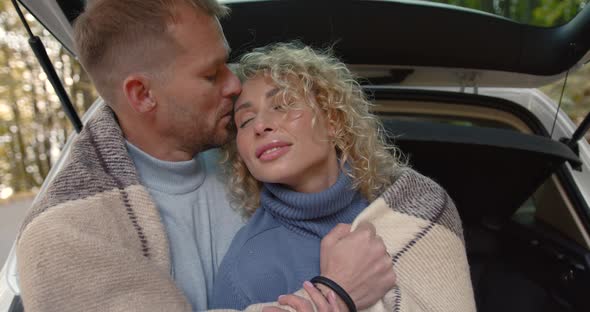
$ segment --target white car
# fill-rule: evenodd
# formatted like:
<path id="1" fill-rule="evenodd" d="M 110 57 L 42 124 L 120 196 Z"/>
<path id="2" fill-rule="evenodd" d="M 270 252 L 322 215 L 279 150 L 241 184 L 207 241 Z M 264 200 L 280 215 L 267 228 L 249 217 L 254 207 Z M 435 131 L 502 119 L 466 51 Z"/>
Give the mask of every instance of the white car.
<path id="1" fill-rule="evenodd" d="M 478 311 L 590 311 L 590 301 L 586 297 L 590 284 L 590 145 L 582 138 L 590 124 L 590 119 L 586 118 L 579 129 L 554 102 L 536 88 L 556 80 L 590 60 L 590 6 L 584 9 L 566 25 L 550 28 L 535 27 L 478 11 L 420 1 L 319 1 L 263 1 L 226 1 L 232 10 L 231 17 L 221 22 L 235 56 L 252 48 L 276 41 L 298 40 L 317 47 L 333 46 L 335 52 L 359 75 L 374 100 L 375 110 L 382 118 L 391 138 L 405 153 L 414 168 L 440 183 L 454 199 L 463 221 L 467 251 Z M 71 22 L 83 8 L 83 1 L 20 0 L 71 52 L 73 48 Z M 0 275 L 0 311 L 22 311 L 19 293 L 15 254 L 13 249 Z M 81 120 L 88 120 L 103 102 L 99 99 Z M 44 185 L 60 170 L 61 161 L 56 163 Z M 73 135 L 68 142 L 60 159 L 66 158 Z"/>

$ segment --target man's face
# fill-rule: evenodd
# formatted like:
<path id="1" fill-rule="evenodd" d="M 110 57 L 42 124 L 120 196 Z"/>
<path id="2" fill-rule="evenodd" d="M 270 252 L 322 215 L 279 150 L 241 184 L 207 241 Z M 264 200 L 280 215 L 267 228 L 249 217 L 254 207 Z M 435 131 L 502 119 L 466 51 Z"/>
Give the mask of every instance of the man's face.
<path id="1" fill-rule="evenodd" d="M 178 22 L 170 26 L 170 32 L 180 48 L 175 57 L 170 63 L 165 76 L 170 79 L 163 79 L 157 84 L 150 87 L 157 104 L 157 112 L 155 116 L 155 125 L 160 133 L 165 137 L 175 141 L 178 149 L 194 154 L 212 147 L 220 146 L 229 140 L 229 132 L 227 128 L 231 120 L 232 104 L 232 98 L 240 93 L 241 87 L 239 80 L 229 69 L 226 64 L 229 51 L 221 29 L 216 19 L 188 7 L 184 9 L 179 8 Z"/>

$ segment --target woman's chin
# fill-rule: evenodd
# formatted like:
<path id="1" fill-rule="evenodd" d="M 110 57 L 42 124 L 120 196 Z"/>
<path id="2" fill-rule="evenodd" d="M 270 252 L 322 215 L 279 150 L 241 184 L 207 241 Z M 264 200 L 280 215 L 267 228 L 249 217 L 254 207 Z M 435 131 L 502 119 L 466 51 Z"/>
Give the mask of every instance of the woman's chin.
<path id="1" fill-rule="evenodd" d="M 280 170 L 275 170 L 277 171 L 269 172 L 265 172 L 261 174 L 253 174 L 254 178 L 259 181 L 263 183 L 282 184 L 288 184 L 289 179 L 287 175 L 283 174 L 281 174 L 277 173 L 282 171 Z"/>

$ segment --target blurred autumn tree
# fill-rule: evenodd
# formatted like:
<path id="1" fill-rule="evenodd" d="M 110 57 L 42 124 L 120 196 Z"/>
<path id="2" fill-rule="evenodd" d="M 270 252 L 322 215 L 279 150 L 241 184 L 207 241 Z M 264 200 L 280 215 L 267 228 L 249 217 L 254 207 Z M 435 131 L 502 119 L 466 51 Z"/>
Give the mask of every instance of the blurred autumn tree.
<path id="1" fill-rule="evenodd" d="M 0 0 L 0 199 L 8 197 L 13 193 L 34 190 L 40 186 L 60 152 L 72 128 L 61 108 L 59 100 L 29 46 L 27 34 L 12 5 L 9 0 Z M 76 60 L 64 50 L 61 45 L 28 13 L 26 17 L 34 33 L 41 38 L 56 69 L 79 114 L 83 114 L 97 96 L 88 77 Z"/>
<path id="2" fill-rule="evenodd" d="M 492 14 L 501 16 L 526 24 L 548 27 L 561 25 L 571 20 L 584 7 L 588 0 L 425 0 L 427 1 L 448 4 L 487 12 Z"/>
<path id="3" fill-rule="evenodd" d="M 574 18 L 585 6 L 590 0 L 430 0 L 430 2 L 444 3 L 478 10 L 505 17 L 521 23 L 543 27 L 554 27 L 562 25 Z M 571 117 L 573 121 L 579 124 L 590 110 L 590 66 L 584 66 L 569 75 L 562 102 L 562 109 Z M 564 81 L 563 79 L 540 89 L 557 103 L 560 97 Z"/>

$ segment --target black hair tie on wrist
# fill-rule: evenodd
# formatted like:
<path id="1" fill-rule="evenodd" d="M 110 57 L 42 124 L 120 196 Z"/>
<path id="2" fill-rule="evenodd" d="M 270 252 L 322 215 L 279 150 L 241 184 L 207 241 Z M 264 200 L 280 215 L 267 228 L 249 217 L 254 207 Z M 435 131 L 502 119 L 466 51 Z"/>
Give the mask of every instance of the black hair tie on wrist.
<path id="1" fill-rule="evenodd" d="M 349 312 L 357 312 L 356 306 L 354 302 L 347 292 L 335 282 L 323 276 L 314 276 L 310 281 L 311 283 L 316 284 L 322 284 L 334 291 L 344 302 L 348 308 Z"/>

